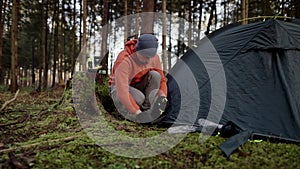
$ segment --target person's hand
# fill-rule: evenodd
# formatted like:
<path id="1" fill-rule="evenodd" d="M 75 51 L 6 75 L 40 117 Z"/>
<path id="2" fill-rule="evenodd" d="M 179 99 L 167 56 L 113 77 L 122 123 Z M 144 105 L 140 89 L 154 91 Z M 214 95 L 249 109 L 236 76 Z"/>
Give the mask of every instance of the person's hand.
<path id="1" fill-rule="evenodd" d="M 154 103 L 149 110 L 144 111 L 141 113 L 137 115 L 137 122 L 142 123 L 157 123 L 162 120 L 164 116 L 163 114 L 165 111 L 166 106 L 168 101 L 166 97 L 164 96 L 158 96 L 155 101 Z"/>
<path id="2" fill-rule="evenodd" d="M 133 114 L 137 115 L 143 112 L 140 110 L 137 111 Z"/>
<path id="3" fill-rule="evenodd" d="M 152 117 L 152 113 L 150 108 L 149 110 L 144 111 L 140 113 L 136 116 L 136 122 L 141 123 L 149 123 L 153 121 L 155 119 Z"/>

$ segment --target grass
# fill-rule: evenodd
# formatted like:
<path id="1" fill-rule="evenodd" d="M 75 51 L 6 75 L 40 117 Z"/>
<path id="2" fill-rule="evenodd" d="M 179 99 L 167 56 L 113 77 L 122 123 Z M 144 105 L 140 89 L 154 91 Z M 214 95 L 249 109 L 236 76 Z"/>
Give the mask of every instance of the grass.
<path id="1" fill-rule="evenodd" d="M 83 129 L 78 116 L 70 104 L 65 103 L 61 106 L 54 106 L 61 98 L 63 91 L 62 89 L 51 90 L 39 93 L 28 89 L 21 90 L 17 99 L 12 103 L 0 114 L 0 168 L 121 168 L 209 168 L 277 168 L 300 168 L 300 162 L 297 160 L 300 156 L 300 145 L 280 143 L 272 143 L 267 141 L 257 142 L 249 141 L 233 153 L 228 160 L 217 147 L 227 139 L 217 136 L 209 137 L 205 142 L 201 143 L 197 140 L 203 135 L 199 133 L 190 133 L 174 147 L 167 151 L 152 157 L 142 158 L 130 158 L 116 155 L 106 150 L 106 146 L 116 146 L 114 145 L 105 145 L 99 146 Z M 136 138 L 144 138 L 157 135 L 165 131 L 167 129 L 154 126 L 141 125 L 124 120 L 108 113 L 103 113 L 106 120 L 113 129 L 124 135 Z M 0 105 L 14 96 L 3 87 L 0 87 Z M 96 133 L 102 131 L 102 124 L 95 119 L 88 125 L 99 125 L 99 129 L 91 128 Z M 126 145 L 128 149 L 134 152 L 133 148 L 144 151 L 144 145 L 137 147 Z M 1 152 L 8 149 L 13 149 L 8 152 Z M 109 141 L 109 137 L 101 139 Z"/>

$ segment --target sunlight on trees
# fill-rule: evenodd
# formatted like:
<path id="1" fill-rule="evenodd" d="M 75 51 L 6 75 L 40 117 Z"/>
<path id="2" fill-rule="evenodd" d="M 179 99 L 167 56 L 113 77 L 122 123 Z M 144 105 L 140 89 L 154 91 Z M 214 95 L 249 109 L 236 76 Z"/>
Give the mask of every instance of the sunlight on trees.
<path id="1" fill-rule="evenodd" d="M 10 86 L 11 91 L 15 92 L 18 87 L 30 86 L 42 90 L 54 86 L 59 83 L 63 83 L 71 77 L 74 67 L 83 70 L 88 69 L 86 62 L 89 56 L 83 57 L 80 65 L 75 65 L 77 56 L 90 39 L 101 37 L 101 44 L 95 48 L 93 56 L 98 56 L 92 59 L 93 67 L 101 66 L 104 73 L 109 73 L 117 53 L 123 48 L 124 40 L 136 37 L 142 33 L 156 33 L 159 37 L 162 51 L 163 66 L 165 73 L 169 70 L 177 59 L 200 39 L 223 26 L 242 20 L 243 24 L 252 23 L 251 18 L 262 16 L 282 16 L 294 18 L 300 18 L 300 2 L 296 1 L 242 0 L 187 1 L 183 0 L 171 1 L 167 0 L 155 1 L 127 0 L 122 3 L 115 0 L 105 0 L 83 1 L 73 0 L 61 1 L 57 0 L 23 1 L 3 0 L 0 4 L 1 13 L 0 18 L 0 32 L 1 36 L 0 45 L 0 84 Z M 170 22 L 170 18 L 164 17 L 161 25 L 155 26 L 152 15 L 144 15 L 141 20 L 125 20 L 125 24 L 116 22 L 114 26 L 108 29 L 105 25 L 117 19 L 127 15 L 136 15 L 142 12 L 150 12 L 165 13 L 171 16 L 180 17 L 186 20 L 188 24 L 184 25 L 175 21 Z M 97 57 L 105 57 L 100 63 L 96 62 Z M 178 36 L 178 41 L 171 37 Z M 187 31 L 187 36 L 181 36 Z M 96 55 L 97 51 L 101 52 Z"/>

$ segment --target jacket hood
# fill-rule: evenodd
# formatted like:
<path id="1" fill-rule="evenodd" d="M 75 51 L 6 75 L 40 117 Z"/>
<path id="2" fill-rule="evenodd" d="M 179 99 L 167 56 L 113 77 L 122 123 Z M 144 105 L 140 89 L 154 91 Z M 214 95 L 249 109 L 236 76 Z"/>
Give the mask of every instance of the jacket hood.
<path id="1" fill-rule="evenodd" d="M 134 40 L 128 40 L 130 41 L 126 42 L 125 46 L 125 50 L 127 51 L 129 55 L 131 55 L 136 52 L 136 49 L 137 39 L 132 39 Z"/>

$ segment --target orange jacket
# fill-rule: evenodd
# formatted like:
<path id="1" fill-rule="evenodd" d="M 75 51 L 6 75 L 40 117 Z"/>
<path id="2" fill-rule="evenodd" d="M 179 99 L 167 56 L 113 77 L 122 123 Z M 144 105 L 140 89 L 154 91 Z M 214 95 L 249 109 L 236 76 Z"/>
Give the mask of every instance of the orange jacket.
<path id="1" fill-rule="evenodd" d="M 139 107 L 129 92 L 129 85 L 133 85 L 141 81 L 143 76 L 147 74 L 149 71 L 154 70 L 160 73 L 161 79 L 159 95 L 163 95 L 167 96 L 167 90 L 166 79 L 162 70 L 160 59 L 158 54 L 151 58 L 148 64 L 140 65 L 134 60 L 136 56 L 135 52 L 135 48 L 137 41 L 136 39 L 128 41 L 125 45 L 125 50 L 121 51 L 118 56 L 114 64 L 110 77 L 109 84 L 110 86 L 115 85 L 116 87 L 117 96 L 121 102 L 130 112 L 134 113 L 141 109 Z"/>

